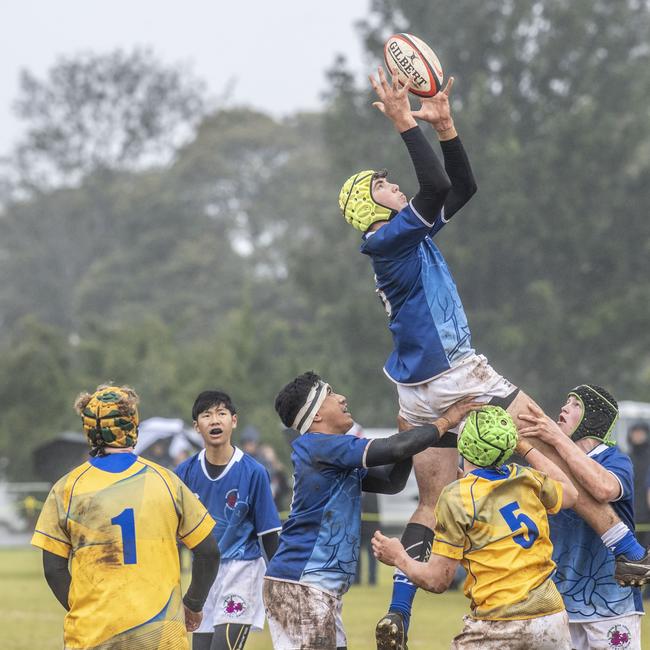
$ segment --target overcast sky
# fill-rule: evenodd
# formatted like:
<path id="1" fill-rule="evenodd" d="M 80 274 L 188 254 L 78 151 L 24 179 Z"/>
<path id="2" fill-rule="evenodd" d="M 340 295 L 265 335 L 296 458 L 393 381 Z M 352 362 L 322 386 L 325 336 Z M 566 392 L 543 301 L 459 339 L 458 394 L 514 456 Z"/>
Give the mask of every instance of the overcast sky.
<path id="1" fill-rule="evenodd" d="M 361 43 L 353 24 L 365 15 L 370 0 L 328 0 L 321 2 L 306 0 L 234 0 L 54 0 L 19 0 L 3 3 L 0 45 L 0 154 L 7 152 L 20 133 L 21 124 L 13 114 L 11 106 L 17 94 L 19 72 L 23 67 L 42 77 L 58 56 L 83 51 L 106 52 L 118 47 L 150 46 L 165 63 L 186 63 L 206 82 L 212 95 L 221 95 L 229 80 L 233 80 L 232 103 L 246 103 L 280 114 L 319 106 L 319 96 L 325 86 L 324 73 L 338 52 L 345 52 L 356 71 L 365 71 Z"/>

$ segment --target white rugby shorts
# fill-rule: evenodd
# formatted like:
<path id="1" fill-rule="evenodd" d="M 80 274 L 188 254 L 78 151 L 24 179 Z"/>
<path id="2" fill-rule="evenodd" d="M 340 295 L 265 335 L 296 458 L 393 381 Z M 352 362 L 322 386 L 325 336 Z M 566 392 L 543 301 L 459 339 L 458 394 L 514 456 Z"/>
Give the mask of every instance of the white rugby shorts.
<path id="1" fill-rule="evenodd" d="M 485 356 L 473 354 L 463 359 L 460 363 L 425 383 L 416 385 L 397 384 L 400 410 L 399 414 L 413 426 L 430 423 L 437 418 L 454 403 L 465 397 L 476 396 L 476 401 L 488 403 L 494 397 L 503 398 L 516 391 L 517 387 L 496 372 L 489 364 Z M 459 427 L 450 430 L 456 434 L 462 427 L 463 422 Z"/>
<path id="2" fill-rule="evenodd" d="M 346 646 L 347 642 L 342 622 L 342 599 L 303 583 L 268 578 L 264 579 L 264 600 L 271 638 L 274 650 L 334 650 L 338 647 Z"/>
<path id="3" fill-rule="evenodd" d="M 558 613 L 524 620 L 480 620 L 468 615 L 463 617 L 464 626 L 460 634 L 453 639 L 449 650 L 519 650 L 572 650 L 566 610 Z"/>
<path id="4" fill-rule="evenodd" d="M 266 568 L 265 561 L 261 557 L 254 560 L 224 560 L 220 565 L 216 579 L 211 588 L 203 610 L 203 620 L 196 633 L 212 633 L 214 626 L 231 623 L 251 625 L 253 629 L 263 630 L 265 617 L 262 595 L 263 580 Z"/>
<path id="5" fill-rule="evenodd" d="M 641 650 L 641 614 L 633 613 L 626 616 L 613 618 L 603 619 L 597 621 L 569 622 L 572 646 L 576 650 Z"/>

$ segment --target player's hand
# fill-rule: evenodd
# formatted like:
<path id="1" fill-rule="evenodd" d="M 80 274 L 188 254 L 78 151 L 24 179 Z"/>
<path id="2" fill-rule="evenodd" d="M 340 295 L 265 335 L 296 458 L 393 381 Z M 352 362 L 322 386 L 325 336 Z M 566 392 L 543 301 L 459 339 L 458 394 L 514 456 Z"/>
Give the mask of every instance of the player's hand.
<path id="1" fill-rule="evenodd" d="M 479 402 L 475 401 L 475 396 L 469 396 L 458 401 L 441 414 L 439 419 L 445 419 L 449 424 L 444 431 L 440 431 L 441 434 L 450 429 L 454 428 L 472 411 L 478 410 L 485 405 L 485 402 Z"/>
<path id="2" fill-rule="evenodd" d="M 529 438 L 534 437 L 554 447 L 558 440 L 566 437 L 557 424 L 540 409 L 537 405 L 531 403 L 528 405 L 529 413 L 522 413 L 518 415 L 519 423 L 518 434 L 520 438 Z"/>
<path id="3" fill-rule="evenodd" d="M 398 131 L 402 132 L 417 125 L 417 123 L 411 113 L 411 108 L 408 95 L 409 85 L 400 86 L 397 75 L 393 73 L 391 83 L 387 80 L 386 75 L 381 65 L 378 69 L 378 76 L 377 80 L 373 75 L 369 76 L 370 83 L 379 100 L 372 104 L 390 119 L 396 127 Z"/>
<path id="4" fill-rule="evenodd" d="M 195 612 L 189 609 L 184 604 L 184 613 L 186 630 L 189 632 L 195 632 L 200 625 L 203 617 L 203 611 Z"/>
<path id="5" fill-rule="evenodd" d="M 454 77 L 450 77 L 447 82 L 445 88 L 432 97 L 421 99 L 421 106 L 419 110 L 411 112 L 414 117 L 430 123 L 439 134 L 449 131 L 454 127 L 449 100 L 450 93 L 454 83 Z"/>
<path id="6" fill-rule="evenodd" d="M 399 556 L 405 552 L 400 540 L 396 538 L 389 538 L 384 536 L 378 529 L 371 540 L 371 543 L 374 556 L 381 562 L 390 566 L 394 566 Z"/>

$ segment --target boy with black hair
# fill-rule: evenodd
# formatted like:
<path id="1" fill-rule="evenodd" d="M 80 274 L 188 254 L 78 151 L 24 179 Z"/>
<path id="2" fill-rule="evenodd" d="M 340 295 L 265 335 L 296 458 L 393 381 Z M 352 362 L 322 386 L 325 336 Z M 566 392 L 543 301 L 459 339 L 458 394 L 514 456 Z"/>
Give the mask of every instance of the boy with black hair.
<path id="1" fill-rule="evenodd" d="M 194 633 L 193 650 L 240 650 L 244 648 L 251 627 L 262 630 L 264 623 L 264 612 L 262 600 L 262 584 L 265 568 L 262 550 L 270 560 L 277 548 L 280 521 L 272 497 L 268 473 L 260 463 L 231 444 L 232 431 L 237 427 L 237 411 L 229 395 L 222 391 L 210 390 L 198 394 L 192 409 L 193 426 L 204 440 L 205 448 L 175 469 L 178 475 L 199 498 L 217 522 L 213 532 L 221 552 L 222 563 L 205 605 L 203 623 Z"/>
<path id="2" fill-rule="evenodd" d="M 354 579 L 359 552 L 361 516 L 360 501 L 361 491 L 394 494 L 403 489 L 411 469 L 411 456 L 429 447 L 438 445 L 444 433 L 458 424 L 477 404 L 468 398 L 451 406 L 435 422 L 383 439 L 365 439 L 346 434 L 354 424 L 344 396 L 336 393 L 316 373 L 308 372 L 297 377 L 281 390 L 274 405 L 283 423 L 301 434 L 293 441 L 294 491 L 290 514 L 283 527 L 278 550 L 268 566 L 264 587 L 264 598 L 274 650 L 296 650 L 304 648 L 318 648 L 324 650 L 341 650 L 347 646 L 341 619 L 341 599 Z"/>

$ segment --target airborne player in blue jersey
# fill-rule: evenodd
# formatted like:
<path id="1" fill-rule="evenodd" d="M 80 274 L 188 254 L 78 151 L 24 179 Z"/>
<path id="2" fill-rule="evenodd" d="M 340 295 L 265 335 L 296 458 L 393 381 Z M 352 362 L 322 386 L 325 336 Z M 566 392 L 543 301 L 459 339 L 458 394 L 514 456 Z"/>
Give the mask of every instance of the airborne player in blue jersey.
<path id="1" fill-rule="evenodd" d="M 250 456 L 231 444 L 231 434 L 237 423 L 236 410 L 229 396 L 221 391 L 204 391 L 196 399 L 192 412 L 195 430 L 203 437 L 206 448 L 177 467 L 176 473 L 197 496 L 216 521 L 213 533 L 218 543 L 222 559 L 219 572 L 205 603 L 203 621 L 193 636 L 193 650 L 243 650 L 251 627 L 262 630 L 264 624 L 264 610 L 262 600 L 262 583 L 265 567 L 262 551 L 270 558 L 277 548 L 280 522 L 272 497 L 267 470 Z"/>
<path id="2" fill-rule="evenodd" d="M 449 93 L 454 82 L 452 77 L 443 91 L 423 101 L 420 110 L 412 112 L 408 97 L 408 87 L 400 88 L 397 76 L 389 83 L 380 67 L 377 80 L 371 76 L 371 84 L 379 99 L 374 105 L 390 119 L 406 145 L 420 186 L 417 193 L 409 202 L 397 184 L 388 181 L 386 171 L 365 170 L 351 176 L 342 187 L 338 202 L 346 220 L 364 234 L 360 252 L 370 257 L 375 275 L 377 292 L 384 303 L 393 340 L 393 350 L 384 367 L 387 377 L 396 384 L 399 400 L 399 415 L 411 426 L 432 422 L 452 403 L 465 396 L 475 396 L 477 401 L 497 405 L 507 410 L 515 421 L 533 402 L 526 394 L 500 375 L 472 348 L 468 322 L 454 281 L 434 238 L 476 191 L 476 183 L 465 151 L 455 129 L 449 106 Z M 426 450 L 413 459 L 419 490 L 419 504 L 402 536 L 402 544 L 413 558 L 425 562 L 430 552 L 435 522 L 434 509 L 442 488 L 455 479 L 458 459 L 456 448 Z M 378 650 L 404 650 L 415 588 L 398 570 L 394 577 L 393 595 L 388 614 L 380 619 L 376 632 Z M 600 536 L 622 523 L 608 504 L 600 504 L 583 490 L 575 508 Z M 430 123 L 437 133 L 444 157 L 444 169 L 417 123 L 416 118 Z M 622 561 L 643 558 L 644 549 L 637 544 Z M 650 578 L 650 561 L 645 559 L 647 572 L 643 580 Z M 635 536 L 625 525 L 628 542 Z M 553 460 L 565 469 L 556 453 Z"/>

